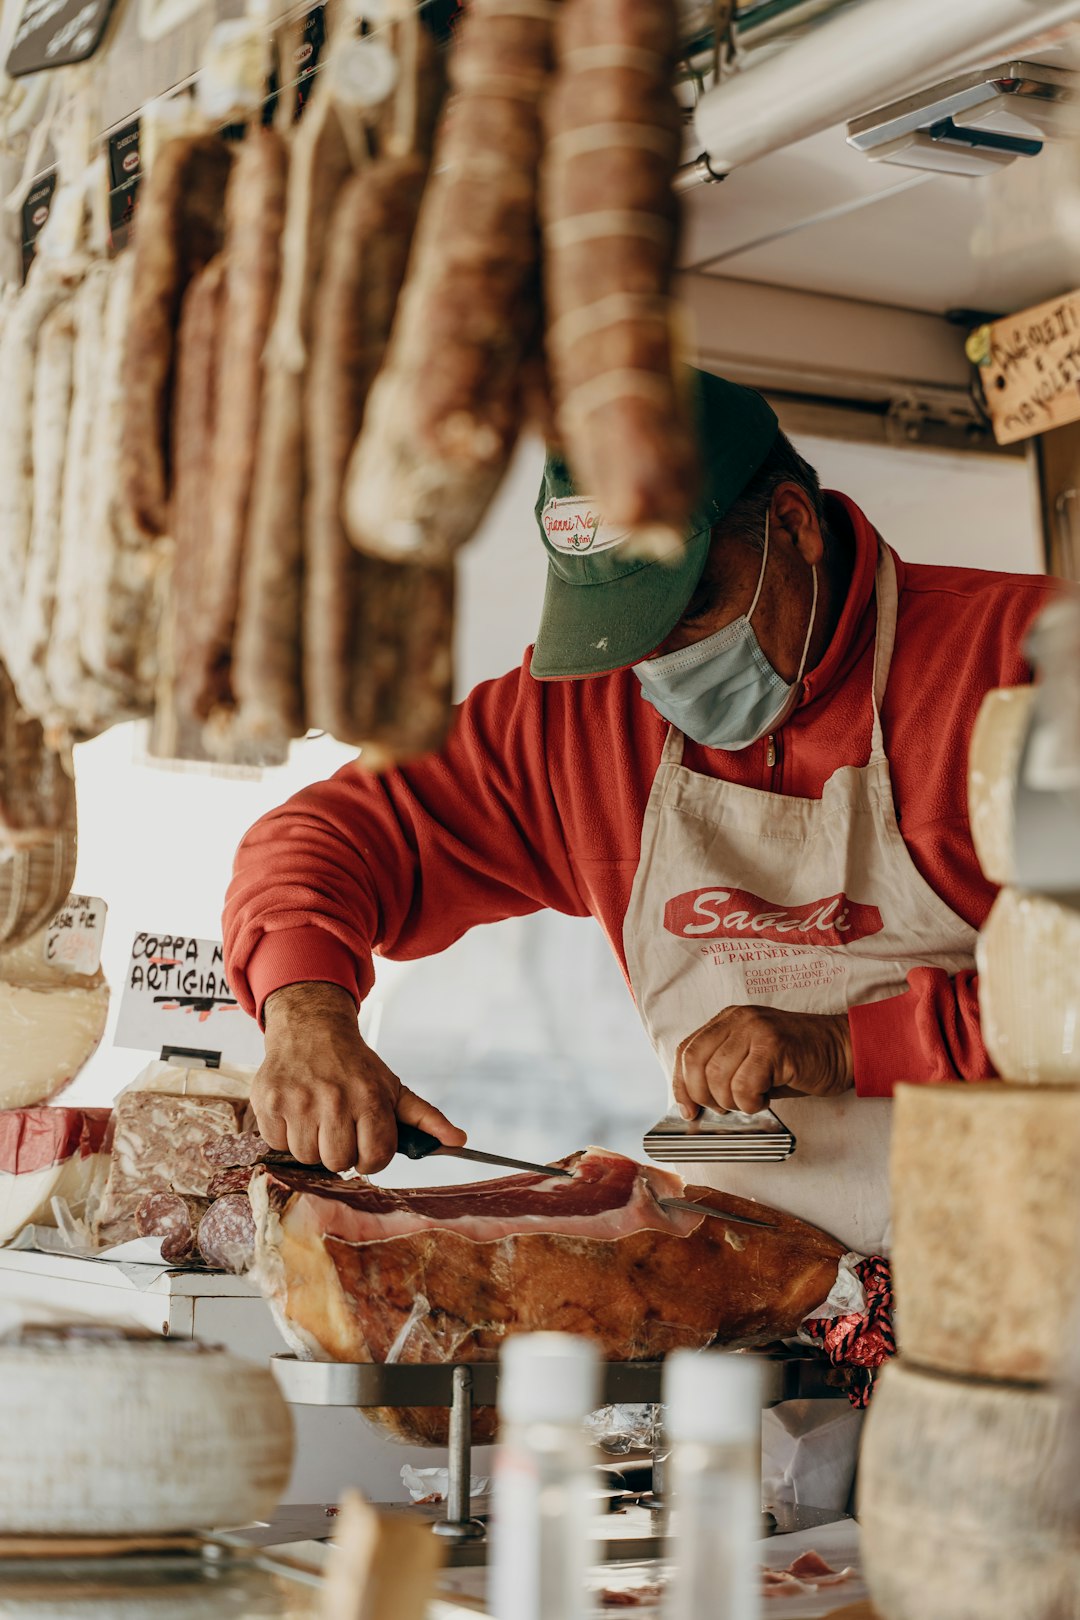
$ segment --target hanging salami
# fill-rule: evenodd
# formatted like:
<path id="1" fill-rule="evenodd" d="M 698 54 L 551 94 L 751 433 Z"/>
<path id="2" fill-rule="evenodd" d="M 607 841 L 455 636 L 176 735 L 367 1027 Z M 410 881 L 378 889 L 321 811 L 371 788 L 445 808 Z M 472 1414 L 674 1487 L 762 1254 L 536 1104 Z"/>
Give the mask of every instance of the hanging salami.
<path id="1" fill-rule="evenodd" d="M 672 287 L 677 240 L 677 200 L 671 188 L 681 154 L 682 117 L 672 91 L 677 19 L 674 6 L 629 0 L 565 0 L 555 31 L 556 76 L 545 110 L 546 142 L 541 193 L 548 351 L 559 433 L 579 486 L 595 500 L 609 522 L 636 531 L 639 548 L 661 552 L 681 544 L 697 486 L 696 453 L 677 374 Z"/>
<path id="2" fill-rule="evenodd" d="M 182 135 L 167 141 L 160 149 L 141 195 L 135 230 L 135 264 L 126 342 L 123 452 L 120 472 L 124 517 L 137 533 L 151 540 L 168 533 L 172 443 L 170 430 L 175 363 L 174 346 L 183 296 L 189 282 L 222 248 L 225 192 L 231 160 L 230 149 L 220 137 Z"/>
<path id="3" fill-rule="evenodd" d="M 421 209 L 417 239 L 385 366 L 374 386 L 365 424 L 349 466 L 344 508 L 349 537 L 358 548 L 380 558 L 445 566 L 477 527 L 505 471 L 522 419 L 521 368 L 538 323 L 537 177 L 541 146 L 540 101 L 548 82 L 552 22 L 558 11 L 556 0 L 473 0 L 464 17 L 450 71 L 452 94 L 438 134 L 431 178 Z"/>

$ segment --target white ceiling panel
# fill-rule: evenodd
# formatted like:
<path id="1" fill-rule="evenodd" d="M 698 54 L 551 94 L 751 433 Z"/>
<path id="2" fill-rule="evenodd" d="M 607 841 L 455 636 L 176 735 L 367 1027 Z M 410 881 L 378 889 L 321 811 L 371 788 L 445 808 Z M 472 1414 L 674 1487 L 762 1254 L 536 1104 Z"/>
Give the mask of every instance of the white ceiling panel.
<path id="1" fill-rule="evenodd" d="M 1080 285 L 1080 250 L 1055 227 L 1053 204 L 1068 183 L 1080 199 L 1080 160 L 1049 146 L 1038 158 L 1024 159 L 991 179 L 977 180 L 922 175 L 871 162 L 848 146 L 838 128 L 749 166 L 726 181 L 688 194 L 685 263 L 710 274 L 935 313 L 960 308 L 1005 312 L 1026 307 Z M 1076 163 L 1076 174 L 1063 175 L 1065 162 Z"/>

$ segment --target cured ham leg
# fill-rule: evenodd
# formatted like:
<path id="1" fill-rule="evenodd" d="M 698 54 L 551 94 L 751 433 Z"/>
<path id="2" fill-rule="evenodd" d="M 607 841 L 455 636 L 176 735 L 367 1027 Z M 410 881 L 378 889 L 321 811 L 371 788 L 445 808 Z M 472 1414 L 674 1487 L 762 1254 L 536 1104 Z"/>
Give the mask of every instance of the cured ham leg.
<path id="1" fill-rule="evenodd" d="M 649 1360 L 681 1347 L 759 1344 L 794 1335 L 801 1321 L 830 1295 L 843 1251 L 839 1242 L 794 1217 L 709 1189 L 685 1186 L 680 1178 L 596 1148 L 568 1160 L 573 1179 L 525 1174 L 468 1186 L 404 1192 L 280 1165 L 257 1168 L 250 1187 L 256 1226 L 256 1276 L 300 1353 L 324 1360 L 419 1363 L 496 1360 L 502 1340 L 518 1331 L 557 1330 L 586 1335 L 608 1360 Z M 383 1411 L 381 1425 L 402 1439 L 437 1445 L 445 1440 L 445 1410 Z M 732 1212 L 766 1217 L 770 1228 L 752 1228 L 660 1208 L 658 1197 L 684 1195 Z M 476 1434 L 490 1433 L 493 1414 L 481 1411 Z"/>

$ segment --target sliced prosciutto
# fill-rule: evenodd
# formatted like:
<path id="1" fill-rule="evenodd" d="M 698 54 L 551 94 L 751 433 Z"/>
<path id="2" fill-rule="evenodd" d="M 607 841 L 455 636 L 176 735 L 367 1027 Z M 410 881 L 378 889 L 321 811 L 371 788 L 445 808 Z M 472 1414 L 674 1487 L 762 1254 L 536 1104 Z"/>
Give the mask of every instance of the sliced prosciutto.
<path id="1" fill-rule="evenodd" d="M 297 1353 L 320 1360 L 422 1363 L 494 1361 L 504 1338 L 518 1331 L 558 1330 L 587 1335 L 608 1360 L 655 1359 L 678 1347 L 755 1345 L 794 1335 L 801 1321 L 830 1294 L 844 1249 L 834 1239 L 792 1216 L 710 1189 L 686 1186 L 679 1177 L 597 1148 L 564 1161 L 572 1177 L 525 1174 L 464 1186 L 405 1191 L 280 1165 L 257 1167 L 250 1188 L 256 1227 L 256 1275 Z M 383 1425 L 412 1442 L 439 1444 L 446 1438 L 446 1412 L 432 1409 L 383 1414 Z M 741 1226 L 660 1207 L 664 1196 L 687 1196 L 717 1209 L 770 1221 L 770 1228 Z M 476 1434 L 490 1433 L 492 1414 L 484 1412 Z"/>

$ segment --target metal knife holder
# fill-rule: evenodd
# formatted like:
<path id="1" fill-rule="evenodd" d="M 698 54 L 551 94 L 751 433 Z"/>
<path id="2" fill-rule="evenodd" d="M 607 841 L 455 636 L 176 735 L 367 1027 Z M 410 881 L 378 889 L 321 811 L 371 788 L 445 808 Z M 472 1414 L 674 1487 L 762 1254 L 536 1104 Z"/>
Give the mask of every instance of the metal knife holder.
<path id="1" fill-rule="evenodd" d="M 447 1514 L 433 1523 L 433 1531 L 450 1541 L 450 1562 L 457 1565 L 480 1564 L 486 1560 L 485 1526 L 471 1517 L 471 1439 L 473 1408 L 496 1406 L 500 1365 L 496 1362 L 467 1364 L 365 1364 L 304 1361 L 288 1354 L 277 1354 L 271 1363 L 285 1399 L 294 1404 L 365 1409 L 384 1407 L 438 1407 L 450 1409 Z M 777 1350 L 760 1355 L 765 1367 L 764 1407 L 794 1398 L 835 1397 L 838 1392 L 826 1383 L 828 1365 L 820 1358 Z M 660 1404 L 663 1362 L 647 1362 L 611 1362 L 603 1364 L 601 1405 Z M 662 1525 L 652 1537 L 608 1542 L 602 1549 L 603 1562 L 625 1557 L 631 1544 L 636 1556 L 660 1556 L 663 1540 Z M 654 1490 L 662 1478 L 663 1452 L 653 1450 Z"/>

